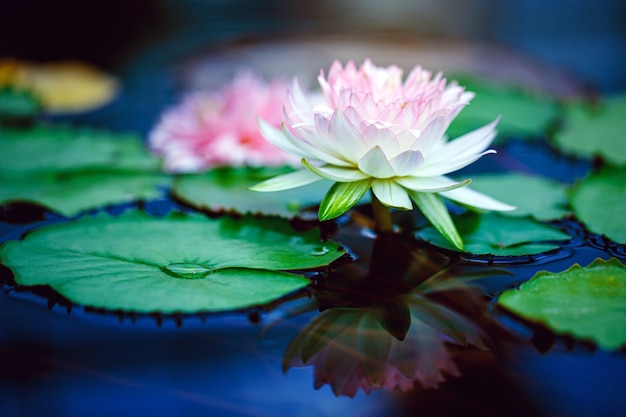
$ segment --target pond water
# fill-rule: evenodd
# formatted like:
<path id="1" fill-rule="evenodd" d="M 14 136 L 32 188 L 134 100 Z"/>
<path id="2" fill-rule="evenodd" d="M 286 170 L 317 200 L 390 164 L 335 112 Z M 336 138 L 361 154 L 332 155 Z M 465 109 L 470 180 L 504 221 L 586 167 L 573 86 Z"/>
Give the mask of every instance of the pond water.
<path id="1" fill-rule="evenodd" d="M 0 302 L 2 321 L 0 328 L 1 407 L 3 416 L 152 415 L 239 415 L 243 416 L 318 415 L 371 416 L 404 415 L 619 416 L 626 405 L 622 392 L 626 376 L 626 362 L 622 353 L 608 353 L 589 344 L 555 336 L 543 328 L 522 322 L 493 306 L 493 296 L 524 281 L 540 270 L 559 272 L 576 262 L 586 266 L 597 257 L 626 259 L 623 246 L 607 244 L 600 236 L 590 235 L 573 219 L 558 223 L 575 238 L 548 254 L 509 258 L 463 257 L 436 249 L 404 235 L 375 236 L 361 219 L 368 219 L 367 205 L 322 229 L 328 237 L 343 242 L 357 261 L 346 263 L 339 260 L 329 275 L 312 274 L 313 286 L 265 308 L 227 314 L 175 316 L 117 314 L 74 307 L 46 288 L 29 291 L 10 285 L 10 272 L 2 271 L 6 283 Z M 514 141 L 500 150 L 500 159 L 472 169 L 491 170 L 508 161 L 508 155 L 533 152 L 529 171 L 550 165 L 550 174 L 568 181 L 589 167 L 583 162 L 565 159 L 535 145 Z M 33 227 L 63 219 L 30 205 L 4 206 L 1 229 L 3 240 L 14 239 Z M 399 389 L 389 392 L 371 383 L 376 374 L 408 362 L 424 370 L 415 381 L 396 380 Z M 168 198 L 142 204 L 147 211 L 155 213 L 188 209 Z M 374 347 L 386 346 L 398 360 L 385 364 Z M 396 223 L 407 226 L 421 219 L 417 215 L 396 216 Z M 309 366 L 302 366 L 301 355 L 309 348 Z M 432 331 L 433 321 L 453 338 Z M 114 213 L 129 209 L 129 205 L 107 209 Z"/>

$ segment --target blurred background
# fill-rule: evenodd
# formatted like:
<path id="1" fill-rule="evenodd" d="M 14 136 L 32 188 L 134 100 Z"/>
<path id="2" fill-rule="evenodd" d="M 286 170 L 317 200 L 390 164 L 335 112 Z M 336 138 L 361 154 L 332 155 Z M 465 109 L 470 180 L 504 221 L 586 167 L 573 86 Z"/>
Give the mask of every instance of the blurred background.
<path id="1" fill-rule="evenodd" d="M 320 0 L 313 2 L 296 2 L 284 0 L 156 0 L 94 0 L 87 2 L 76 0 L 22 0 L 4 2 L 0 30 L 0 52 L 5 55 L 44 60 L 66 58 L 83 59 L 107 68 L 116 69 L 136 59 L 138 53 L 147 47 L 178 39 L 186 39 L 177 49 L 187 51 L 238 37 L 278 37 L 288 35 L 334 35 L 366 38 L 397 37 L 444 38 L 501 45 L 532 56 L 552 66 L 568 70 L 605 92 L 626 89 L 626 78 L 623 70 L 626 66 L 626 2 L 619 0 Z"/>
<path id="2" fill-rule="evenodd" d="M 427 49 L 431 55 L 443 50 L 447 60 L 434 70 L 466 64 L 468 60 L 493 68 L 489 76 L 530 64 L 515 61 L 521 56 L 541 66 L 535 78 L 543 78 L 543 85 L 549 88 L 564 79 L 572 79 L 583 89 L 608 94 L 626 90 L 626 50 L 626 3 L 622 0 L 350 0 L 321 0 L 306 3 L 282 0 L 94 0 L 87 2 L 76 0 L 22 0 L 3 3 L 0 30 L 0 56 L 39 61 L 78 59 L 94 64 L 120 77 L 124 86 L 122 99 L 105 114 L 90 115 L 86 122 L 100 124 L 104 117 L 109 127 L 147 131 L 165 106 L 172 104 L 180 93 L 181 84 L 173 74 L 186 62 L 233 47 L 236 43 L 268 40 L 323 39 L 326 45 L 348 40 L 362 46 L 372 42 L 384 42 L 383 50 L 389 45 L 410 44 L 415 49 Z M 289 65 L 301 58 L 305 46 L 295 48 L 275 61 L 275 65 Z M 420 63 L 439 66 L 441 61 L 415 58 L 407 61 L 411 66 Z M 499 51 L 496 58 L 491 55 L 483 60 L 485 51 Z M 358 59 L 369 52 L 364 50 L 356 54 Z M 465 56 L 467 51 L 479 47 L 481 52 L 474 51 Z M 342 46 L 346 49 L 355 48 L 354 43 Z M 397 55 L 406 57 L 407 53 L 401 51 Z M 328 64 L 322 61 L 315 69 Z M 265 51 L 265 60 L 272 59 Z"/>

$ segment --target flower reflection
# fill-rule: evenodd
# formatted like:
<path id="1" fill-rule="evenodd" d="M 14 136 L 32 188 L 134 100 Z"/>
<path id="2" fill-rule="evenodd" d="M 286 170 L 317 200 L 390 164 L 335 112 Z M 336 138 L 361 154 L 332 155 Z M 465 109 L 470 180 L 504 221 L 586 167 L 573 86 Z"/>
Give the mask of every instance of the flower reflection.
<path id="1" fill-rule="evenodd" d="M 360 388 L 366 393 L 379 389 L 409 391 L 417 384 L 423 388 L 435 388 L 449 376 L 461 376 L 447 345 L 468 346 L 487 350 L 487 338 L 483 325 L 484 315 L 478 308 L 482 298 L 477 296 L 477 291 L 460 279 L 454 278 L 445 270 L 403 292 L 401 288 L 411 278 L 430 273 L 428 269 L 422 268 L 425 258 L 421 257 L 416 267 L 416 259 L 412 258 L 413 267 L 406 269 L 411 273 L 394 281 L 402 283 L 391 288 L 385 278 L 371 274 L 362 282 L 354 281 L 355 272 L 352 266 L 327 278 L 335 288 L 318 293 L 318 304 L 323 311 L 302 331 L 292 340 L 283 357 L 283 372 L 292 367 L 314 366 L 314 385 L 316 389 L 328 383 L 336 396 L 344 395 L 353 397 Z"/>

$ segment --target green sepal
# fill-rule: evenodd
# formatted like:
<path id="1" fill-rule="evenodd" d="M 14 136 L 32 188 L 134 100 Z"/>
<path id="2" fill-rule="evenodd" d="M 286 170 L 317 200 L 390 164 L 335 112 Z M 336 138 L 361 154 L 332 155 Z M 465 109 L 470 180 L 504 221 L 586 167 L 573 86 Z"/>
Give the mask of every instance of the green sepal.
<path id="1" fill-rule="evenodd" d="M 462 251 L 465 248 L 463 242 L 457 230 L 441 197 L 434 193 L 426 193 L 407 190 L 409 195 L 424 215 L 440 234 L 456 248 Z"/>
<path id="2" fill-rule="evenodd" d="M 371 183 L 371 178 L 365 180 L 350 182 L 338 182 L 333 184 L 322 200 L 319 210 L 318 215 L 320 221 L 330 220 L 336 218 L 350 209 L 363 197 L 370 187 Z"/>

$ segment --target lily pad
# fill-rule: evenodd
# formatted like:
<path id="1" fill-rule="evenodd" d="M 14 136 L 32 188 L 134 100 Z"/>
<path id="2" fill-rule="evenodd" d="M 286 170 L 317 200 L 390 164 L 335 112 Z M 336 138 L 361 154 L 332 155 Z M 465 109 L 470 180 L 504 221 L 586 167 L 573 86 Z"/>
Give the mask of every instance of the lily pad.
<path id="1" fill-rule="evenodd" d="M 509 212 L 502 212 L 501 215 L 517 217 L 531 216 L 538 220 L 546 221 L 560 219 L 569 214 L 567 207 L 568 202 L 565 184 L 539 177 L 520 174 L 500 174 L 496 175 L 478 175 L 472 176 L 472 188 L 517 207 L 517 209 Z"/>
<path id="2" fill-rule="evenodd" d="M 303 233 L 294 231 L 286 220 L 275 218 L 261 218 L 246 217 L 239 219 L 224 217 L 212 220 L 198 215 L 173 214 L 165 217 L 153 217 L 141 212 L 130 212 L 116 218 L 106 215 L 83 217 L 75 221 L 41 228 L 27 235 L 24 240 L 7 242 L 0 249 L 0 260 L 13 271 L 16 283 L 27 286 L 48 285 L 73 302 L 83 305 L 111 310 L 142 312 L 181 313 L 212 312 L 241 309 L 269 302 L 307 285 L 310 281 L 303 276 L 283 271 L 323 267 L 344 254 L 334 242 L 320 242 L 318 230 L 313 229 Z"/>
<path id="3" fill-rule="evenodd" d="M 39 175 L 29 178 L 13 178 L 3 179 L 3 185 L 0 189 L 0 204 L 5 204 L 9 202 L 33 202 L 62 215 L 71 217 L 84 211 L 98 208 L 111 204 L 117 204 L 139 200 L 147 200 L 160 197 L 163 193 L 162 189 L 168 187 L 172 178 L 163 174 L 153 174 L 141 172 L 126 171 L 124 172 L 108 172 L 102 173 L 88 172 L 78 175 L 63 176 L 51 175 Z"/>
<path id="4" fill-rule="evenodd" d="M 475 97 L 460 113 L 451 124 L 447 132 L 448 137 L 454 138 L 492 122 L 496 117 L 502 116 L 498 125 L 499 137 L 509 134 L 527 136 L 539 136 L 544 134 L 550 125 L 559 115 L 558 107 L 554 99 L 513 86 L 495 84 L 473 79 L 464 79 L 460 76 L 459 83 L 466 86 L 466 90 L 476 93 Z"/>
<path id="5" fill-rule="evenodd" d="M 25 176 L 43 172 L 64 172 L 82 170 L 160 170 L 160 161 L 146 150 L 140 137 L 133 134 L 121 134 L 100 130 L 62 126 L 39 125 L 29 129 L 0 128 L 0 176 Z"/>
<path id="6" fill-rule="evenodd" d="M 594 105 L 582 102 L 574 102 L 567 105 L 565 111 L 565 118 L 563 128 L 554 134 L 554 141 L 557 147 L 568 153 L 583 157 L 590 158 L 598 156 L 611 163 L 618 165 L 626 165 L 626 137 L 624 131 L 624 122 L 626 118 L 626 95 L 608 98 Z"/>
<path id="7" fill-rule="evenodd" d="M 609 167 L 605 168 L 591 175 L 576 185 L 570 194 L 569 198 L 575 214 L 579 220 L 586 224 L 589 229 L 595 233 L 602 234 L 619 243 L 626 244 L 626 222 L 624 222 L 624 210 L 626 202 L 626 170 Z"/>
<path id="8" fill-rule="evenodd" d="M 626 346 L 626 267 L 613 257 L 607 261 L 597 259 L 585 269 L 577 264 L 562 273 L 539 272 L 532 279 L 521 285 L 519 289 L 504 291 L 498 302 L 501 306 L 525 319 L 541 323 L 545 325 L 557 334 L 570 335 L 582 340 L 591 340 L 603 349 L 612 350 Z"/>
<path id="9" fill-rule="evenodd" d="M 217 169 L 201 174 L 188 174 L 177 177 L 174 181 L 172 191 L 174 197 L 195 208 L 216 211 L 235 211 L 241 213 L 261 213 L 267 215 L 275 215 L 289 218 L 297 215 L 299 211 L 305 208 L 318 205 L 333 182 L 324 180 L 307 186 L 278 192 L 266 193 L 251 191 L 247 188 L 281 173 L 289 172 L 289 167 L 272 169 L 232 168 Z"/>
<path id="10" fill-rule="evenodd" d="M 160 161 L 146 151 L 139 137 L 132 135 L 123 135 L 97 130 L 62 127 L 36 126 L 29 129 L 18 129 L 0 128 L 0 180 L 3 184 L 0 194 L 0 204 L 18 201 L 33 202 L 65 215 L 71 215 L 103 205 L 157 197 L 160 193 L 158 185 L 169 185 L 170 178 L 160 173 Z"/>
<path id="11" fill-rule="evenodd" d="M 504 217 L 494 213 L 479 214 L 475 213 L 469 213 L 453 218 L 464 243 L 464 252 L 483 255 L 510 256 L 520 256 L 541 253 L 555 249 L 560 246 L 549 242 L 568 240 L 570 236 L 554 228 L 528 218 L 520 218 Z M 459 251 L 446 240 L 432 227 L 427 227 L 416 232 L 416 236 L 431 243 L 436 246 L 451 250 Z"/>

